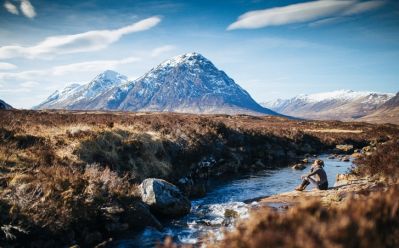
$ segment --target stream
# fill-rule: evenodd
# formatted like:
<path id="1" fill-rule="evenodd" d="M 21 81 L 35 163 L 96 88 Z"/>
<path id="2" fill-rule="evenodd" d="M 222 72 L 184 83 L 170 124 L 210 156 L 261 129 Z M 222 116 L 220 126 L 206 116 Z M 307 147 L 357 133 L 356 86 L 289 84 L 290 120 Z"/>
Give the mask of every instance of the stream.
<path id="1" fill-rule="evenodd" d="M 114 243 L 114 247 L 122 248 L 147 247 L 153 247 L 162 242 L 167 236 L 171 236 L 175 242 L 182 244 L 201 244 L 200 236 L 201 237 L 209 233 L 218 239 L 222 238 L 223 230 L 232 230 L 237 219 L 248 218 L 250 207 L 255 207 L 258 203 L 253 199 L 294 190 L 294 189 L 300 182 L 300 176 L 309 172 L 310 165 L 304 170 L 295 170 L 289 167 L 270 170 L 264 170 L 249 174 L 242 175 L 233 180 L 220 182 L 213 182 L 206 196 L 192 201 L 192 208 L 189 214 L 179 219 L 163 222 L 164 228 L 160 231 L 155 229 L 149 228 L 131 238 L 118 241 Z M 324 160 L 330 188 L 334 185 L 336 176 L 338 174 L 346 173 L 353 163 L 349 162 L 343 162 L 337 159 L 329 159 L 327 155 L 321 155 L 317 158 Z M 308 190 L 314 186 L 310 185 L 307 189 Z"/>

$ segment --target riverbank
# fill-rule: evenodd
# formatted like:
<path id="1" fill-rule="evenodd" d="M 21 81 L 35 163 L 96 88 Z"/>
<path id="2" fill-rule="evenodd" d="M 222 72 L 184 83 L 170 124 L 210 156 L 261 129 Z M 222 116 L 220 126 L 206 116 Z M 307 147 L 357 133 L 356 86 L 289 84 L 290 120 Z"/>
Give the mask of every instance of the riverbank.
<path id="1" fill-rule="evenodd" d="M 319 190 L 315 189 L 310 186 L 309 189 L 301 192 L 297 191 L 292 191 L 270 196 L 256 200 L 260 206 L 275 207 L 279 209 L 287 209 L 290 207 L 297 205 L 303 201 L 320 201 L 325 207 L 333 207 L 338 205 L 348 198 L 363 194 L 368 194 L 372 192 L 387 190 L 388 186 L 379 180 L 372 179 L 368 177 L 364 178 L 359 178 L 349 174 L 339 174 L 334 185 L 327 190 Z"/>
<path id="2" fill-rule="evenodd" d="M 227 232 L 221 241 L 211 241 L 207 243 L 209 247 L 303 247 L 397 247 L 399 243 L 399 183 L 397 179 L 399 172 L 399 140 L 394 140 L 378 145 L 373 153 L 360 157 L 356 162 L 357 166 L 349 174 L 337 176 L 337 185 L 325 191 L 313 190 L 302 192 L 288 192 L 260 199 L 249 219 L 241 221 L 233 232 Z"/>

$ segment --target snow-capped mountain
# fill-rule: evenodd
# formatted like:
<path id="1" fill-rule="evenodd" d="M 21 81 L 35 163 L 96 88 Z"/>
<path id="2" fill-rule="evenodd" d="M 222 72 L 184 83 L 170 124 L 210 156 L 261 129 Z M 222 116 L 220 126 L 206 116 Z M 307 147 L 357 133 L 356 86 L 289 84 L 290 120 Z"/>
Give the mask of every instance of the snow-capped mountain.
<path id="1" fill-rule="evenodd" d="M 213 113 L 234 114 L 241 113 L 279 115 L 274 112 L 261 106 L 252 99 L 250 95 L 222 71 L 216 68 L 213 63 L 198 53 L 189 53 L 172 58 L 162 63 L 136 80 L 129 82 L 120 82 L 96 91 L 96 94 L 87 93 L 87 86 L 70 87 L 62 92 L 57 92 L 55 96 L 50 96 L 48 100 L 37 108 L 59 108 L 83 110 L 112 110 L 135 111 L 160 111 L 194 113 Z"/>
<path id="2" fill-rule="evenodd" d="M 79 108 L 102 94 L 106 91 L 114 87 L 128 82 L 127 77 L 120 74 L 114 71 L 108 70 L 96 76 L 90 83 L 85 85 L 75 84 L 68 85 L 66 88 L 61 91 L 56 91 L 52 94 L 43 102 L 37 106 L 34 107 L 34 109 L 72 109 Z"/>
<path id="3" fill-rule="evenodd" d="M 13 107 L 2 100 L 0 98 L 0 109 L 5 109 L 6 110 L 13 109 Z"/>
<path id="4" fill-rule="evenodd" d="M 262 105 L 280 113 L 297 117 L 309 119 L 324 119 L 347 120 L 356 119 L 371 113 L 395 96 L 394 94 L 388 93 L 362 92 L 358 92 L 350 90 L 339 90 L 337 91 L 297 96 L 290 99 L 279 99 L 273 102 L 268 102 L 262 103 Z"/>

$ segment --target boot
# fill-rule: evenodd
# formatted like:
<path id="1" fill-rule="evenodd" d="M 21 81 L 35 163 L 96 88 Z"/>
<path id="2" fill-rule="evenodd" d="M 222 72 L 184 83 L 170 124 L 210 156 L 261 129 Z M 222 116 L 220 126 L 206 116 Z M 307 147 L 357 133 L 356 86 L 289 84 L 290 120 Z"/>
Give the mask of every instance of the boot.
<path id="1" fill-rule="evenodd" d="M 303 180 L 301 184 L 294 189 L 297 191 L 301 191 L 305 190 L 305 188 L 311 183 L 307 180 Z"/>

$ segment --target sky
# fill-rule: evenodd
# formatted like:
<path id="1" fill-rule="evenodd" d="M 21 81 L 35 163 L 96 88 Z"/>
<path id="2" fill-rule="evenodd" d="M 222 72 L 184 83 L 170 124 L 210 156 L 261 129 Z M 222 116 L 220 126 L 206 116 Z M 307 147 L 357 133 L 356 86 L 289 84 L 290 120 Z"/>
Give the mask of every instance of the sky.
<path id="1" fill-rule="evenodd" d="M 154 0 L 85 0 L 0 0 L 0 78 L 0 98 L 16 108 L 30 108 L 46 99 L 51 93 L 73 83 L 87 83 L 104 70 L 112 69 L 134 80 L 166 59 L 188 52 L 198 52 L 213 62 L 219 69 L 223 70 L 259 102 L 271 101 L 280 98 L 288 98 L 296 95 L 347 89 L 358 91 L 399 92 L 399 0 L 315 0 L 311 1 L 289 0 L 191 0 L 172 1 Z"/>

